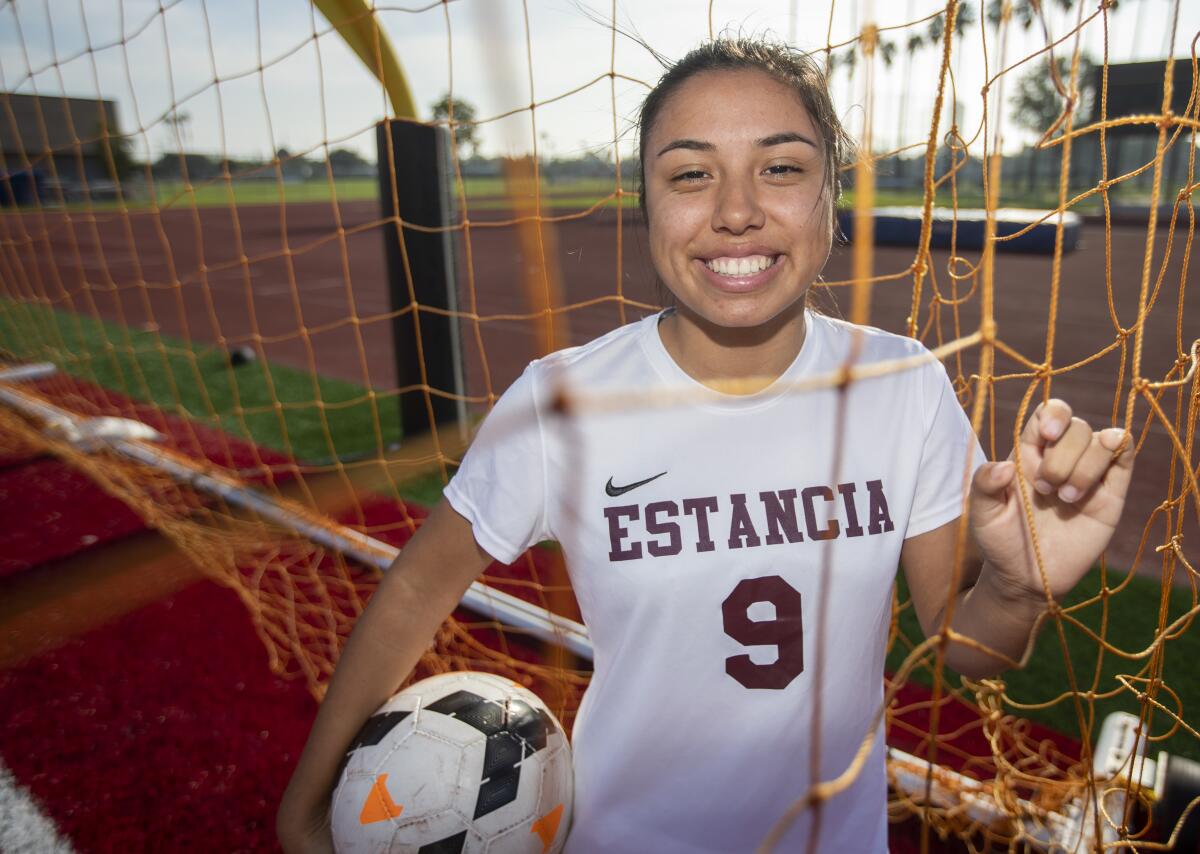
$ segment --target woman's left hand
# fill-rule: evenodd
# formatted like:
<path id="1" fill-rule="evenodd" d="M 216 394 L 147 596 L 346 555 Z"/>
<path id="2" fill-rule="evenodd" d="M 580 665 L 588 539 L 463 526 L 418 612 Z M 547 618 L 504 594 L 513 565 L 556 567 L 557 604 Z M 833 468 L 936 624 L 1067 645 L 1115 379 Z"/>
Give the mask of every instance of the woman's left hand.
<path id="1" fill-rule="evenodd" d="M 1027 423 L 1020 438 L 1020 464 L 1028 484 L 1033 507 L 1032 519 L 1050 593 L 1057 598 L 1067 593 L 1092 566 L 1109 543 L 1122 513 L 1132 472 L 1133 449 L 1120 427 L 1095 432 L 1083 419 L 1075 418 L 1066 402 L 1054 399 L 1039 406 Z M 984 560 L 998 580 L 1014 594 L 1045 600 L 1046 588 L 1038 568 L 1016 477 L 1015 451 L 1006 462 L 988 463 L 977 469 L 970 488 L 969 517 L 972 531 Z"/>

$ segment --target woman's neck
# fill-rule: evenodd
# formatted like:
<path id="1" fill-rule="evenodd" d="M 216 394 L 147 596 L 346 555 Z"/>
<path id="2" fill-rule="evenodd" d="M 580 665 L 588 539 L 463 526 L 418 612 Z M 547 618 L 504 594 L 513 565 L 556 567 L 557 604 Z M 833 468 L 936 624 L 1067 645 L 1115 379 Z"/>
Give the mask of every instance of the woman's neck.
<path id="1" fill-rule="evenodd" d="M 802 348 L 807 332 L 802 300 L 794 309 L 784 312 L 764 325 L 747 328 L 725 327 L 713 324 L 682 306 L 667 314 L 659 323 L 659 334 L 668 353 L 684 372 L 702 384 L 719 391 L 736 394 L 752 394 L 764 389 L 781 376 L 794 361 Z"/>

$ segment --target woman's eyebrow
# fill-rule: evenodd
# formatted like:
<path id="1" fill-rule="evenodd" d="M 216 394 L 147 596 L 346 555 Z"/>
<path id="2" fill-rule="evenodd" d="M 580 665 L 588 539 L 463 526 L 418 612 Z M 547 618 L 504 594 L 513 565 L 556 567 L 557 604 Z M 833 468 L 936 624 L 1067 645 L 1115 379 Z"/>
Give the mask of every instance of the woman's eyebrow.
<path id="1" fill-rule="evenodd" d="M 817 143 L 805 135 L 792 131 L 773 134 L 759 139 L 754 142 L 756 147 L 768 147 L 795 142 L 801 142 L 819 150 Z M 672 150 L 680 149 L 711 152 L 716 150 L 716 146 L 712 143 L 694 139 L 685 138 L 672 141 L 658 152 L 657 156 L 661 156 Z"/>
<path id="2" fill-rule="evenodd" d="M 692 139 L 678 139 L 665 146 L 658 154 L 659 157 L 672 150 L 681 149 L 701 151 L 715 151 L 716 147 L 713 143 Z"/>
<path id="3" fill-rule="evenodd" d="M 809 145 L 816 149 L 818 146 L 813 140 L 806 136 L 797 132 L 781 132 L 760 139 L 755 141 L 755 145 L 759 147 L 769 147 L 782 144 L 794 142 L 801 142 Z"/>

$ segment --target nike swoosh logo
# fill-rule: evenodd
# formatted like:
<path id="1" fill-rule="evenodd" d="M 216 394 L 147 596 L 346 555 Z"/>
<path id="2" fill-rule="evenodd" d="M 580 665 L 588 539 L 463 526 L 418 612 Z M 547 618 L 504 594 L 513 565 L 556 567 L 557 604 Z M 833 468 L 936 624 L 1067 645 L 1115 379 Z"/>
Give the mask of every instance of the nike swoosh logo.
<path id="1" fill-rule="evenodd" d="M 605 489 L 608 496 L 613 497 L 617 497 L 653 481 L 661 477 L 668 473 L 665 471 L 637 482 L 623 486 L 614 486 L 611 476 L 606 484 Z"/>

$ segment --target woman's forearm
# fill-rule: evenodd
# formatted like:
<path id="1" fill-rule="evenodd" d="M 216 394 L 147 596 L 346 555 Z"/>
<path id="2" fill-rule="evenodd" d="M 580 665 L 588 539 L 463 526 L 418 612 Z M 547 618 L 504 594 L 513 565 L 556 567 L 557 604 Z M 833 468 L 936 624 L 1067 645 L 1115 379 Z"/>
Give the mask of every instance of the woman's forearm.
<path id="1" fill-rule="evenodd" d="M 952 639 L 946 650 L 946 664 L 958 672 L 971 678 L 984 678 L 995 675 L 1022 661 L 1031 642 L 1040 618 L 1047 610 L 1047 601 L 1010 589 L 985 563 L 974 585 L 958 594 L 952 616 L 950 628 L 954 633 L 971 639 L 974 644 Z M 934 623 L 935 631 L 942 627 L 945 609 Z"/>
<path id="2" fill-rule="evenodd" d="M 311 823 L 322 810 L 336 781 L 334 775 L 347 747 L 363 723 L 396 689 L 415 666 L 437 627 L 433 620 L 411 619 L 418 611 L 403 578 L 387 578 L 360 618 L 343 651 L 281 805 L 280 826 Z"/>
<path id="3" fill-rule="evenodd" d="M 281 803 L 277 821 L 279 838 L 286 850 L 306 850 L 314 837 L 324 834 L 327 840 L 328 805 L 337 769 L 346 750 L 364 722 L 403 683 L 430 644 L 437 629 L 490 558 L 475 545 L 469 524 L 444 502 L 435 509 L 386 574 L 357 623 L 341 655 L 303 751 Z"/>

